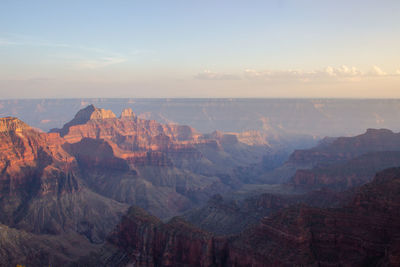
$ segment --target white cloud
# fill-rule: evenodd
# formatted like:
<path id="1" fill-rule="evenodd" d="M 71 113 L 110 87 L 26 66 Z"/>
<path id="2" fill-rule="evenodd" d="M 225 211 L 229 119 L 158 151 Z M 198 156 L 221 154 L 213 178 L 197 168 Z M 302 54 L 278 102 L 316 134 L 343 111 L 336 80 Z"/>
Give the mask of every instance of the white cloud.
<path id="1" fill-rule="evenodd" d="M 373 66 L 372 70 L 368 72 L 364 72 L 355 67 L 350 67 L 343 65 L 339 67 L 329 66 L 323 69 L 309 71 L 299 70 L 273 70 L 259 71 L 252 69 L 245 69 L 243 76 L 247 79 L 262 79 L 270 81 L 284 81 L 282 82 L 293 81 L 305 82 L 316 81 L 338 81 L 342 80 L 349 81 L 355 81 L 359 80 L 364 77 L 390 76 L 385 72 L 377 66 Z M 400 69 L 396 73 L 392 75 L 400 74 Z"/>
<path id="2" fill-rule="evenodd" d="M 306 80 L 324 78 L 342 78 L 362 76 L 363 75 L 361 71 L 354 67 L 348 67 L 344 65 L 342 67 L 336 68 L 329 66 L 322 70 L 305 71 L 301 70 L 280 70 L 270 71 L 272 70 L 264 71 L 258 71 L 250 69 L 246 69 L 244 72 L 245 77 L 250 78 L 280 79 L 284 78 L 289 79 L 302 80 Z"/>
<path id="3" fill-rule="evenodd" d="M 343 66 L 336 68 L 329 66 L 323 71 L 320 73 L 327 74 L 328 76 L 337 77 L 355 77 L 364 75 L 362 73 L 362 72 L 355 67 L 349 67 L 345 65 L 341 65 Z"/>
<path id="4" fill-rule="evenodd" d="M 237 75 L 232 74 L 220 73 L 213 72 L 209 70 L 206 70 L 196 75 L 195 76 L 196 79 L 205 80 L 237 80 L 241 78 Z"/>
<path id="5" fill-rule="evenodd" d="M 384 76 L 389 75 L 377 66 L 373 66 L 372 70 L 369 73 L 370 76 Z"/>
<path id="6" fill-rule="evenodd" d="M 205 80 L 235 80 L 233 79 L 261 80 L 273 82 L 326 82 L 345 81 L 358 81 L 368 77 L 383 77 L 396 76 L 400 75 L 400 68 L 393 73 L 389 74 L 377 66 L 373 66 L 371 70 L 367 72 L 365 72 L 353 66 L 341 65 L 343 66 L 337 67 L 328 66 L 326 68 L 308 71 L 296 69 L 280 70 L 265 70 L 245 69 L 241 75 L 220 73 L 214 72 L 207 70 L 196 75 L 195 78 Z"/>

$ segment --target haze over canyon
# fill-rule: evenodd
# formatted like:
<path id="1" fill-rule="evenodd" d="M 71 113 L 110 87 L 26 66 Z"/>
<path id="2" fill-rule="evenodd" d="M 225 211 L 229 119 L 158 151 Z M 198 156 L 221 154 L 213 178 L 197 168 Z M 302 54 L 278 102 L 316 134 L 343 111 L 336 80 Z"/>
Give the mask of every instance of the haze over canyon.
<path id="1" fill-rule="evenodd" d="M 27 118 L 37 117 L 37 127 L 46 118 L 54 123 L 64 118 L 57 119 L 55 109 L 61 114 L 76 107 L 83 107 L 61 125 L 46 132 L 31 126 L 16 117 L 7 116 L 0 119 L 0 215 L 0 264 L 6 266 L 20 265 L 33 266 L 288 266 L 296 265 L 313 266 L 397 266 L 400 262 L 400 170 L 400 134 L 388 129 L 368 129 L 352 135 L 363 124 L 394 125 L 395 113 L 400 107 L 395 100 L 181 100 L 120 100 L 85 99 L 81 100 L 2 100 L 2 109 Z M 341 115 L 355 103 L 369 107 L 369 113 L 358 116 L 359 124 Z M 339 120 L 342 126 L 334 129 L 346 136 L 323 137 L 327 124 L 336 127 Z M 298 127 L 309 113 L 316 118 L 307 126 Z M 175 122 L 185 119 L 200 127 L 203 131 Z M 109 106 L 121 110 L 120 115 L 96 105 Z M 233 109 L 239 112 L 235 120 L 228 120 Z M 381 120 L 371 119 L 370 112 L 376 112 Z M 372 107 L 386 107 L 377 112 Z M 148 117 L 161 118 L 162 123 Z M 215 131 L 206 131 L 218 124 Z M 270 117 L 264 116 L 261 106 Z"/>

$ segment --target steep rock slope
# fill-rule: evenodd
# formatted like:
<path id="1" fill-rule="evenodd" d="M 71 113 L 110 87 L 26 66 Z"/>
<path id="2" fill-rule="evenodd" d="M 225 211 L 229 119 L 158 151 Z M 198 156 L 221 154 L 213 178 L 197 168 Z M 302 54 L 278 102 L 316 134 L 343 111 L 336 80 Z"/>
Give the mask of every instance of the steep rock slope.
<path id="1" fill-rule="evenodd" d="M 198 229 L 178 218 L 172 219 L 169 223 L 165 224 L 155 217 L 151 216 L 141 209 L 132 207 L 115 230 L 109 237 L 106 245 L 97 252 L 82 260 L 76 265 L 81 266 L 127 266 L 131 265 L 136 266 L 222 266 L 225 261 L 224 248 L 227 244 L 225 239 L 217 239 L 207 232 Z"/>
<path id="2" fill-rule="evenodd" d="M 244 135 L 247 143 L 240 141 L 240 135 L 221 133 L 216 133 L 209 135 L 202 135 L 191 127 L 173 124 L 161 124 L 154 121 L 140 119 L 129 109 L 124 109 L 119 119 L 110 111 L 103 110 L 90 105 L 77 113 L 73 120 L 64 125 L 63 129 L 53 129 L 52 133 L 58 133 L 68 142 L 62 147 L 76 158 L 82 176 L 91 189 L 100 194 L 118 201 L 137 205 L 158 216 L 163 217 L 172 216 L 204 202 L 213 194 L 226 192 L 242 184 L 234 171 L 238 166 L 245 166 L 253 162 L 261 161 L 264 154 L 268 153 L 269 145 L 260 141 L 258 136 Z"/>
<path id="3" fill-rule="evenodd" d="M 232 199 L 224 198 L 220 195 L 215 195 L 202 208 L 193 209 L 182 215 L 184 219 L 202 229 L 218 235 L 227 235 L 238 234 L 244 230 L 258 223 L 264 217 L 269 216 L 281 210 L 294 205 L 305 204 L 314 207 L 338 207 L 347 201 L 351 195 L 351 192 L 341 193 L 337 193 L 330 190 L 323 189 L 314 191 L 308 193 L 291 195 L 274 194 L 268 193 L 259 194 L 239 200 L 237 196 L 232 196 Z"/>
<path id="4" fill-rule="evenodd" d="M 381 266 L 397 266 L 400 262 L 399 252 L 400 246 L 400 230 L 398 226 L 400 222 L 400 168 L 394 168 L 378 173 L 372 182 L 360 188 L 350 203 L 342 208 L 328 209 L 311 208 L 306 206 L 296 206 L 282 211 L 277 214 L 263 220 L 260 225 L 242 234 L 240 238 L 235 242 L 235 246 L 245 246 L 256 254 L 262 255 L 270 262 L 278 262 L 283 265 L 297 264 L 329 266 L 335 265 L 354 266 L 376 265 Z"/>
<path id="5" fill-rule="evenodd" d="M 0 266 L 66 266 L 70 265 L 75 261 L 91 252 L 96 251 L 100 246 L 91 243 L 85 238 L 77 234 L 71 233 L 59 236 L 60 235 L 38 235 L 15 229 L 0 224 Z"/>
<path id="6" fill-rule="evenodd" d="M 0 218 L 1 223 L 39 234 L 60 234 L 70 232 L 76 232 L 86 237 L 93 242 L 101 242 L 105 236 L 118 221 L 122 213 L 126 210 L 126 206 L 92 192 L 85 187 L 81 180 L 77 162 L 74 157 L 64 150 L 62 146 L 65 141 L 57 134 L 47 134 L 36 131 L 18 119 L 9 117 L 0 119 Z"/>
<path id="7" fill-rule="evenodd" d="M 305 188 L 309 189 L 325 187 L 335 190 L 343 190 L 364 184 L 372 180 L 375 173 L 386 168 L 400 166 L 400 151 L 382 151 L 380 152 L 370 152 L 354 158 L 347 161 L 329 165 L 316 166 L 308 170 L 297 170 L 290 183 L 300 188 Z"/>
<path id="8" fill-rule="evenodd" d="M 349 186 L 356 186 L 371 180 L 375 172 L 398 165 L 398 156 L 396 151 L 400 151 L 400 133 L 395 133 L 386 129 L 369 129 L 363 134 L 351 137 L 327 138 L 323 139 L 320 144 L 311 149 L 297 150 L 292 153 L 286 163 L 280 167 L 270 172 L 264 174 L 260 177 L 260 181 L 271 183 L 287 182 L 292 176 L 296 174 L 294 181 L 299 184 L 308 182 L 311 186 L 311 181 L 315 181 L 315 185 L 332 184 L 332 188 L 345 188 Z M 331 181 L 326 181 L 331 173 L 335 173 Z M 365 164 L 367 167 L 368 171 L 361 170 Z M 321 173 L 321 177 L 313 177 L 318 175 Z M 299 170 L 311 170 L 309 171 L 300 171 L 296 173 Z M 343 169 L 343 173 L 337 173 Z"/>
<path id="9" fill-rule="evenodd" d="M 81 261 L 80 265 L 103 266 L 126 266 L 130 265 L 149 266 L 185 266 L 189 265 L 204 266 L 291 266 L 295 265 L 310 266 L 398 266 L 400 262 L 400 186 L 400 168 L 386 170 L 378 174 L 372 182 L 360 188 L 355 194 L 352 201 L 340 208 L 313 208 L 302 205 L 292 206 L 261 220 L 259 224 L 236 236 L 226 237 L 215 237 L 176 218 L 166 224 L 136 208 L 132 208 L 109 238 L 107 243 L 102 249 Z"/>

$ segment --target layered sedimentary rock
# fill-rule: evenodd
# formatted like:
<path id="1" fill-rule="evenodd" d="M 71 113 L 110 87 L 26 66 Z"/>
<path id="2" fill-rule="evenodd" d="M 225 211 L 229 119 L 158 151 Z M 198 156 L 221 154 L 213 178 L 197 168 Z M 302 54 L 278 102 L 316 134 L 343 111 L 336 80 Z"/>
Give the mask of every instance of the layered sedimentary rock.
<path id="1" fill-rule="evenodd" d="M 216 195 L 211 198 L 206 205 L 200 208 L 193 209 L 182 215 L 184 219 L 202 229 L 218 235 L 227 235 L 238 234 L 247 228 L 256 224 L 263 218 L 271 215 L 283 209 L 294 205 L 305 204 L 314 207 L 337 207 L 346 202 L 349 198 L 350 193 L 338 193 L 326 189 L 318 190 L 303 194 L 289 195 L 267 193 L 259 194 L 242 199 L 232 198 L 234 199 L 225 199 L 220 195 Z"/>
<path id="2" fill-rule="evenodd" d="M 107 240 L 107 244 L 98 252 L 80 261 L 79 266 L 127 266 L 131 265 L 136 266 L 222 266 L 225 260 L 224 249 L 227 244 L 226 240 L 215 238 L 210 234 L 194 227 L 179 218 L 174 218 L 170 222 L 165 224 L 155 217 L 149 215 L 139 208 L 131 208 L 128 213 Z"/>
<path id="3" fill-rule="evenodd" d="M 305 150 L 297 150 L 290 157 L 289 162 L 296 162 L 298 165 L 302 163 L 309 166 L 315 166 L 319 164 L 329 164 L 348 160 L 369 152 L 388 151 L 400 151 L 400 133 L 394 133 L 390 130 L 386 129 L 369 129 L 363 134 L 352 137 L 341 137 L 334 139 L 327 140 L 314 148 Z"/>
<path id="4" fill-rule="evenodd" d="M 344 137 L 327 140 L 315 148 L 308 150 L 295 151 L 290 158 L 289 162 L 310 167 L 310 169 L 298 169 L 291 180 L 291 183 L 301 187 L 310 189 L 314 188 L 327 187 L 337 190 L 344 190 L 348 188 L 361 185 L 372 180 L 375 173 L 386 168 L 400 166 L 400 134 L 384 129 L 368 129 L 366 133 L 353 137 Z"/>
<path id="5" fill-rule="evenodd" d="M 303 205 L 297 205 L 286 208 L 276 214 L 263 218 L 257 226 L 252 227 L 238 235 L 229 237 L 217 237 L 196 228 L 176 218 L 165 224 L 141 210 L 133 207 L 108 239 L 107 243 L 101 250 L 90 257 L 82 260 L 80 264 L 107 266 L 126 266 L 130 265 L 147 266 L 288 266 L 298 265 L 305 266 L 398 266 L 400 262 L 400 228 L 400 169 L 389 169 L 377 175 L 374 181 L 360 188 L 350 203 L 340 208 L 313 208 Z"/>
<path id="6" fill-rule="evenodd" d="M 64 125 L 62 129 L 53 129 L 52 132 L 59 132 L 69 143 L 74 143 L 85 137 L 107 139 L 111 140 L 118 144 L 122 148 L 126 148 L 131 150 L 136 149 L 150 149 L 154 150 L 161 149 L 165 149 L 173 141 L 195 141 L 201 136 L 194 129 L 188 126 L 173 124 L 161 124 L 151 120 L 145 120 L 137 118 L 130 109 L 124 109 L 119 119 L 115 115 L 112 111 L 94 107 L 92 104 L 84 109 L 80 110 L 72 120 Z"/>
<path id="7" fill-rule="evenodd" d="M 80 112 L 61 129 L 48 134 L 37 131 L 14 117 L 0 119 L 0 222 L 11 228 L 0 228 L 2 265 L 27 264 L 35 258 L 33 265 L 64 265 L 93 250 L 97 243 L 103 242 L 110 230 L 115 230 L 108 236 L 106 246 L 80 262 L 85 265 L 125 266 L 129 264 L 143 266 L 206 266 L 337 265 L 361 266 L 367 263 L 399 265 L 399 184 L 400 170 L 394 169 L 379 174 L 373 182 L 357 189 L 353 202 L 337 207 L 348 198 L 326 189 L 301 196 L 285 196 L 265 194 L 238 201 L 224 201 L 218 194 L 204 207 L 187 218 L 204 229 L 200 229 L 177 217 L 165 223 L 134 206 L 120 222 L 120 217 L 132 203 L 164 218 L 180 213 L 203 203 L 214 194 L 228 192 L 240 184 L 235 168 L 243 167 L 241 174 L 246 174 L 248 164 L 260 158 L 270 147 L 268 143 L 263 143 L 256 133 L 237 134 L 216 132 L 210 135 L 202 135 L 189 127 L 139 119 L 129 110 L 124 110 L 119 119 L 111 112 L 90 106 Z M 312 166 L 311 172 L 294 177 L 295 186 L 303 185 L 312 188 L 316 185 L 338 186 L 339 190 L 367 182 L 378 169 L 398 164 L 399 135 L 386 130 L 369 130 L 363 135 L 351 138 L 328 139 L 312 150 L 294 153 L 290 161 L 299 166 Z M 15 254 L 2 260 L 11 252 L 3 247 L 15 247 Z M 86 245 L 78 250 L 74 249 L 74 241 Z M 31 248 L 41 243 L 40 253 Z M 232 236 L 217 236 L 205 230 Z M 75 237 L 63 243 L 66 236 Z"/>
<path id="8" fill-rule="evenodd" d="M 60 234 L 71 231 L 76 231 L 94 242 L 100 242 L 117 221 L 126 208 L 124 205 L 98 195 L 88 190 L 82 183 L 76 159 L 63 148 L 65 141 L 56 133 L 49 134 L 38 132 L 16 118 L 1 118 L 0 123 L 0 203 L 0 221 L 4 224 L 38 234 Z"/>
<path id="9" fill-rule="evenodd" d="M 344 162 L 329 165 L 312 167 L 312 169 L 298 170 L 290 181 L 290 183 L 302 188 L 309 188 L 307 189 L 326 187 L 336 190 L 345 190 L 345 189 L 361 185 L 371 181 L 375 173 L 381 170 L 391 167 L 400 166 L 400 151 L 385 151 L 383 152 L 370 152 Z"/>
<path id="10" fill-rule="evenodd" d="M 127 108 L 125 108 L 121 113 L 121 114 L 120 118 L 123 119 L 130 119 L 135 117 L 135 115 L 132 110 L 133 109 Z"/>
<path id="11" fill-rule="evenodd" d="M 397 151 L 400 151 L 400 133 L 395 133 L 387 129 L 369 129 L 363 134 L 351 137 L 327 138 L 323 139 L 318 145 L 310 149 L 296 150 L 292 153 L 286 163 L 271 172 L 261 175 L 260 180 L 269 183 L 278 183 L 287 182 L 292 179 L 295 184 L 308 184 L 311 188 L 323 186 L 330 186 L 337 189 L 345 189 L 349 187 L 360 185 L 371 180 L 376 172 L 389 167 L 393 167 L 399 164 Z"/>
<path id="12" fill-rule="evenodd" d="M 0 266 L 67 266 L 71 265 L 80 258 L 98 249 L 98 246 L 92 244 L 85 238 L 77 234 L 71 233 L 60 236 L 56 235 L 40 235 L 27 232 L 23 230 L 19 230 L 0 224 Z"/>
<path id="13" fill-rule="evenodd" d="M 341 265 L 348 266 L 363 266 L 367 265 L 382 266 L 397 266 L 399 262 L 399 244 L 400 230 L 398 226 L 400 222 L 400 169 L 389 169 L 378 174 L 372 182 L 362 187 L 355 195 L 352 202 L 342 208 L 326 209 L 310 208 L 306 206 L 293 207 L 263 220 L 259 226 L 252 229 L 247 233 L 243 233 L 237 244 L 246 244 L 258 254 L 273 262 L 277 261 L 283 264 L 303 264 L 307 265 L 317 264 L 321 266 Z"/>
<path id="14" fill-rule="evenodd" d="M 136 204 L 158 216 L 165 217 L 174 215 L 187 209 L 192 206 L 202 203 L 215 193 L 223 193 L 240 184 L 233 171 L 237 167 L 260 161 L 263 155 L 268 153 L 268 144 L 250 145 L 240 141 L 235 134 L 217 133 L 209 135 L 202 135 L 189 126 L 170 124 L 161 124 L 157 122 L 138 118 L 130 109 L 123 110 L 119 119 L 112 112 L 97 108 L 93 106 L 89 106 L 78 112 L 74 119 L 69 122 L 61 129 L 52 129 L 53 134 L 59 133 L 66 142 L 62 147 L 76 158 L 80 170 L 84 179 L 91 189 L 103 195 L 125 203 Z"/>

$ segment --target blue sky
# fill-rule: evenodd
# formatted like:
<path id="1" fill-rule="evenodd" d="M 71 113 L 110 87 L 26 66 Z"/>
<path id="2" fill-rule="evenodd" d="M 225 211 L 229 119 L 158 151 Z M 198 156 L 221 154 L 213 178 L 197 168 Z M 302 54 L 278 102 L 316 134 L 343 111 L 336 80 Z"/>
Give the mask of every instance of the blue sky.
<path id="1" fill-rule="evenodd" d="M 63 97 L 400 97 L 400 1 L 340 1 L 283 1 L 207 1 L 12 1 L 2 0 L 0 8 L 0 98 Z"/>

